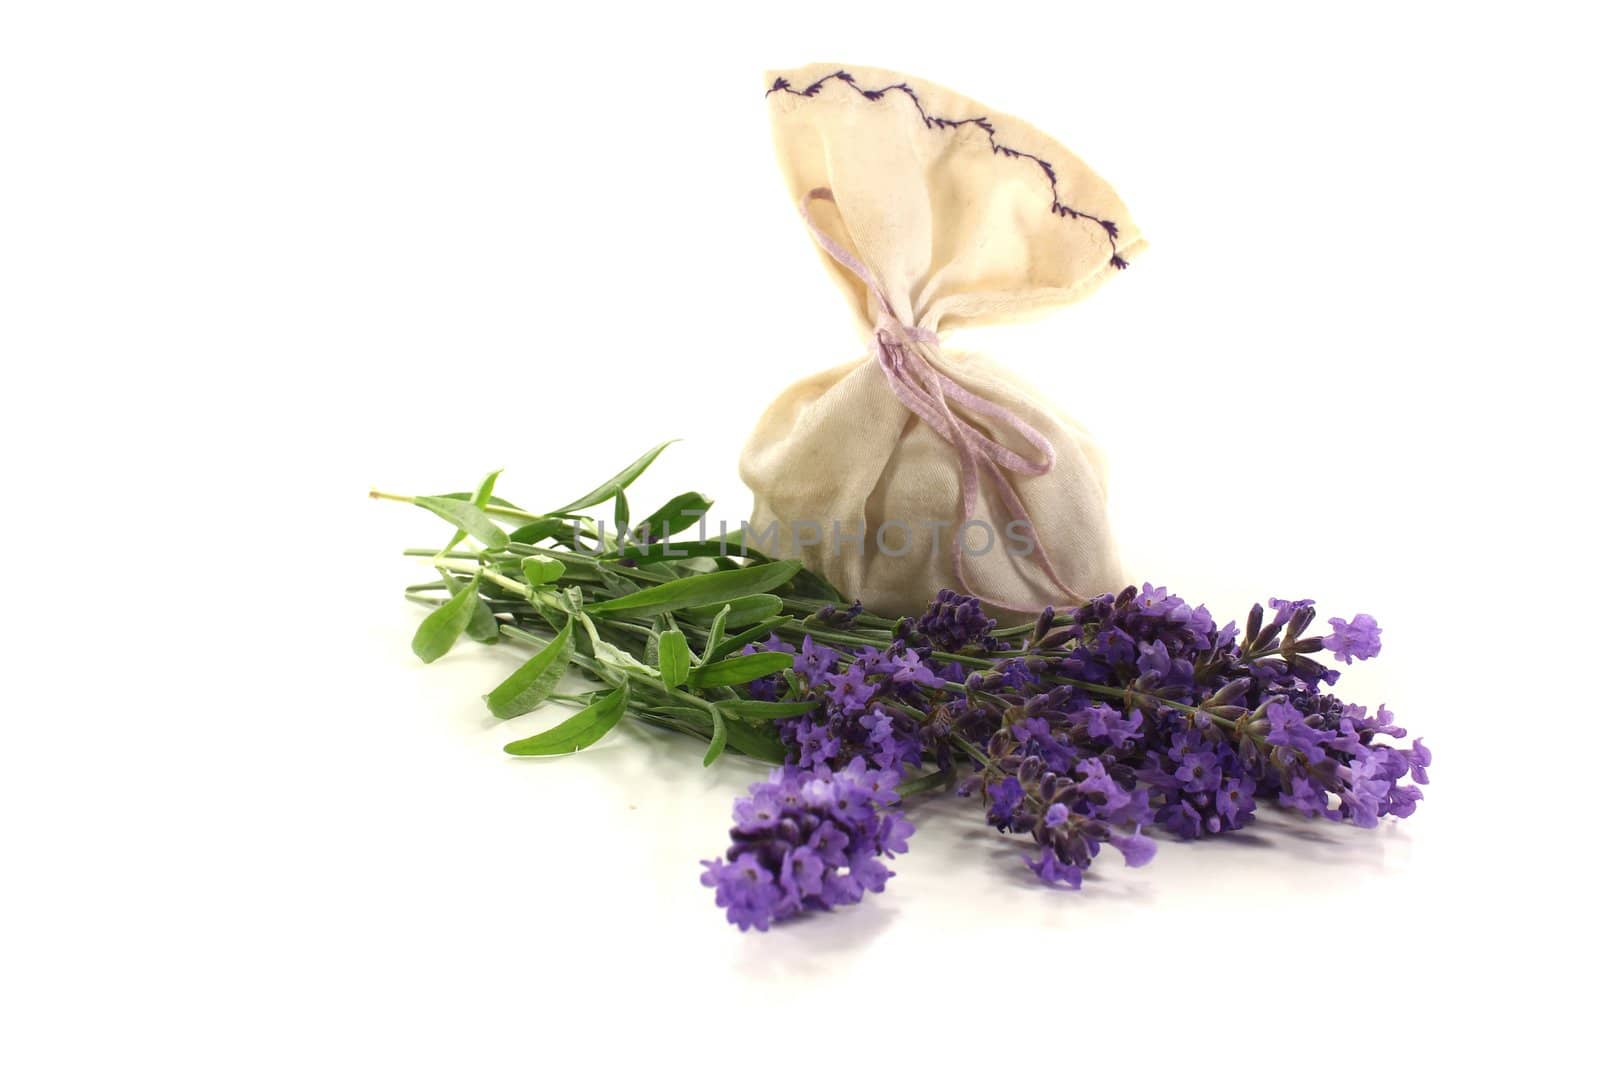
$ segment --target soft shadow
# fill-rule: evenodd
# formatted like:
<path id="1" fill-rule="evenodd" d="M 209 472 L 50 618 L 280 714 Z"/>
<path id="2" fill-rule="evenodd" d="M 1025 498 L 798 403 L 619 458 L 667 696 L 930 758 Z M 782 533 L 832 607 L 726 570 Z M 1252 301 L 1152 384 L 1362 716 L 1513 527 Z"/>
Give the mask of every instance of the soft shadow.
<path id="1" fill-rule="evenodd" d="M 735 967 L 744 977 L 756 980 L 814 978 L 836 972 L 856 954 L 866 948 L 896 920 L 899 911 L 892 901 L 893 884 L 892 880 L 887 893 L 870 895 L 860 903 L 829 912 L 809 912 L 774 926 L 764 934 L 752 932 L 743 936 Z"/>

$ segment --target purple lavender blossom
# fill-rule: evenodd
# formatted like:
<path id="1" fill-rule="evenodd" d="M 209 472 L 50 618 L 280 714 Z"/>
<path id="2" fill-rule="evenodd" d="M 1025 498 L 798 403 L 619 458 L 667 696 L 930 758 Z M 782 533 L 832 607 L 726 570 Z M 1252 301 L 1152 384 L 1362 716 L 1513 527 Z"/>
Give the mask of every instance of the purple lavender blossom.
<path id="1" fill-rule="evenodd" d="M 1082 876 L 1103 843 L 1127 847 L 1124 858 L 1132 865 L 1143 865 L 1153 853 L 1153 843 L 1139 834 L 1140 827 L 1152 820 L 1148 788 L 1136 781 L 1130 769 L 1087 754 L 1069 736 L 1059 737 L 1051 723 L 1059 716 L 1066 720 L 1076 713 L 1065 710 L 1076 699 L 1070 690 L 1061 689 L 1034 707 L 1041 714 L 1011 727 L 1007 754 L 991 765 L 991 772 L 1007 772 L 987 786 L 988 822 L 1003 832 L 1029 834 L 1039 847 L 1039 854 L 1026 863 L 1044 881 L 1075 889 L 1081 886 Z"/>
<path id="2" fill-rule="evenodd" d="M 983 797 L 988 822 L 1003 833 L 1028 836 L 1034 847 L 1027 865 L 1045 882 L 1076 889 L 1104 845 L 1117 849 L 1131 867 L 1149 862 L 1155 851 L 1152 828 L 1190 839 L 1243 829 L 1263 804 L 1363 827 L 1415 813 L 1432 755 L 1419 741 L 1400 749 L 1389 742 L 1406 736 L 1385 706 L 1372 713 L 1327 693 L 1340 674 L 1312 657 L 1325 648 L 1345 663 L 1377 653 L 1380 631 L 1370 616 L 1332 620 L 1332 635 L 1318 638 L 1306 632 L 1316 613 L 1312 600 L 1272 600 L 1251 610 L 1245 626 L 1218 625 L 1204 606 L 1192 606 L 1162 587 L 1148 584 L 1091 600 L 1068 613 L 1044 612 L 1020 652 L 1003 645 L 977 601 L 945 590 L 917 621 L 903 620 L 886 647 L 834 648 L 807 638 L 796 660 L 797 698 L 816 703 L 814 710 L 776 722 L 800 775 L 856 767 L 892 775 L 972 767 L 956 792 Z M 799 908 L 781 865 L 765 864 L 771 886 L 757 871 L 730 863 L 716 868 L 716 885 L 728 880 L 729 915 L 779 915 L 778 897 Z M 879 883 L 877 867 L 865 866 L 854 884 L 868 892 Z M 754 831 L 764 822 L 766 808 L 749 807 L 741 817 Z M 964 658 L 975 654 L 991 665 L 974 673 Z M 781 675 L 751 683 L 752 696 L 764 681 L 777 693 Z"/>
<path id="3" fill-rule="evenodd" d="M 954 653 L 967 648 L 993 650 L 998 643 L 988 635 L 997 623 L 982 610 L 981 602 L 975 597 L 962 595 L 946 589 L 939 592 L 926 611 L 913 625 L 916 632 L 927 640 L 935 650 Z"/>
<path id="4" fill-rule="evenodd" d="M 839 660 L 839 653 L 831 648 L 813 641 L 812 637 L 808 635 L 804 637 L 800 651 L 795 657 L 794 670 L 811 685 L 819 685 L 827 677 Z"/>
<path id="5" fill-rule="evenodd" d="M 1365 660 L 1377 655 L 1381 648 L 1380 635 L 1382 631 L 1372 616 L 1367 614 L 1358 614 L 1348 622 L 1339 618 L 1330 619 L 1331 636 L 1324 639 L 1324 647 L 1333 653 L 1336 660 L 1348 664 L 1354 659 Z"/>
<path id="6" fill-rule="evenodd" d="M 881 858 L 906 852 L 914 826 L 902 815 L 886 806 L 897 802 L 898 772 L 870 770 L 859 756 L 840 770 L 781 768 L 735 803 L 732 842 L 724 857 L 703 862 L 702 884 L 716 889 L 716 903 L 727 911 L 728 921 L 743 930 L 767 930 L 771 924 L 809 910 L 823 910 L 860 901 L 866 892 L 881 892 L 892 874 Z"/>
<path id="7" fill-rule="evenodd" d="M 896 771 L 921 763 L 924 749 L 924 732 L 917 721 L 933 708 L 933 693 L 942 680 L 917 651 L 897 642 L 890 649 L 860 648 L 852 658 L 808 640 L 796 660 L 796 671 L 803 684 L 802 699 L 819 701 L 821 708 L 809 715 L 779 720 L 778 734 L 791 748 L 794 762 L 801 768 L 842 767 L 858 756 L 877 768 Z M 777 677 L 757 681 L 776 683 Z"/>
<path id="8" fill-rule="evenodd" d="M 1153 825 L 1189 839 L 1237 830 L 1250 823 L 1259 804 L 1268 800 L 1306 815 L 1369 826 L 1385 815 L 1408 816 L 1422 796 L 1415 783 L 1425 784 L 1431 752 L 1391 748 L 1382 738 L 1405 736 L 1385 707 L 1374 716 L 1321 691 L 1340 675 L 1309 657 L 1323 647 L 1359 658 L 1376 653 L 1378 629 L 1369 616 L 1334 623 L 1330 639 L 1304 636 L 1316 613 L 1311 600 L 1270 600 L 1271 621 L 1258 605 L 1244 630 L 1231 623 L 1219 628 L 1204 607 L 1192 607 L 1162 587 L 1149 584 L 1092 600 L 1065 618 L 1046 612 L 1034 632 L 1038 650 L 1022 675 L 1008 661 L 975 677 L 980 689 L 993 694 L 991 730 L 1007 704 L 1032 717 L 990 737 L 976 730 L 972 740 L 984 740 L 992 762 L 979 775 L 990 803 L 989 821 L 1007 832 L 1030 831 L 1053 807 L 1040 791 L 1069 789 L 1078 796 L 1103 788 L 1100 809 L 1070 807 L 1075 816 L 1123 828 Z M 1045 880 L 1073 883 L 1108 836 L 1100 827 L 1087 827 L 1082 842 L 1066 841 L 1055 860 L 1029 863 Z M 1056 834 L 1077 825 L 1054 817 L 1044 829 Z M 1101 686 L 1120 694 L 1115 703 L 1084 685 Z"/>
<path id="9" fill-rule="evenodd" d="M 1303 608 L 1313 606 L 1316 602 L 1311 599 L 1304 599 L 1294 600 L 1275 598 L 1269 598 L 1267 606 L 1275 611 L 1274 624 L 1281 626 L 1287 623 L 1297 611 Z"/>

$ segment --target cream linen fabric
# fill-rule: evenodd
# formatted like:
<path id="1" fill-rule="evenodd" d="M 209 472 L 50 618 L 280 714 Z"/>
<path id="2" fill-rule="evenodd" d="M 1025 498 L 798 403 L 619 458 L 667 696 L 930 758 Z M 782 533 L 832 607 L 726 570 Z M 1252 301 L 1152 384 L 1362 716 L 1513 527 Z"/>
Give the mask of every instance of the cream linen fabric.
<path id="1" fill-rule="evenodd" d="M 866 266 L 899 324 L 924 330 L 1007 320 L 1082 298 L 1144 246 L 1115 191 L 1067 150 L 1026 124 L 934 84 L 879 69 L 817 65 L 768 77 L 768 100 L 778 157 L 797 207 L 811 190 L 830 189 L 834 203 L 812 202 L 814 223 Z M 986 553 L 981 529 L 969 530 L 961 588 L 950 545 L 963 514 L 957 451 L 899 401 L 877 359 L 877 328 L 888 324 L 877 297 L 849 270 L 824 253 L 824 259 L 850 297 L 869 342 L 867 357 L 800 381 L 782 393 L 761 418 L 742 454 L 740 474 L 755 496 L 752 524 L 757 535 L 778 523 L 778 554 L 798 559 L 879 614 L 917 613 L 944 586 L 971 593 L 1011 615 L 1073 598 L 1043 570 L 1040 551 L 1024 557 L 1006 552 L 1005 530 L 1014 517 L 990 472 L 980 476 L 974 518 L 996 532 L 996 544 Z M 991 360 L 922 343 L 914 350 L 970 392 L 1003 405 L 1051 441 L 1054 467 L 1040 476 L 1000 470 L 1024 506 L 1059 579 L 1075 593 L 1091 597 L 1124 584 L 1107 522 L 1104 459 L 1084 430 Z M 954 410 L 989 437 L 1025 456 L 1038 455 L 1016 431 L 951 403 Z"/>

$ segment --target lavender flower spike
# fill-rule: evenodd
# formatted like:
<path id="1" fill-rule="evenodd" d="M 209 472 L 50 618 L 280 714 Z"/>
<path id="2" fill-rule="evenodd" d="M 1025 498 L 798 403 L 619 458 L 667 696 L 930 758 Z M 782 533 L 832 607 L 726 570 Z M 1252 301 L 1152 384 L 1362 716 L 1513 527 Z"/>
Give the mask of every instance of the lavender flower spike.
<path id="1" fill-rule="evenodd" d="M 743 930 L 767 930 L 771 924 L 803 912 L 859 902 L 866 892 L 882 892 L 892 873 L 880 858 L 906 852 L 913 826 L 904 816 L 883 806 L 897 801 L 898 772 L 871 770 L 859 756 L 842 769 L 782 767 L 735 802 L 731 845 L 723 858 L 705 861 L 701 883 L 716 890 L 716 903 L 727 911 L 728 921 Z"/>

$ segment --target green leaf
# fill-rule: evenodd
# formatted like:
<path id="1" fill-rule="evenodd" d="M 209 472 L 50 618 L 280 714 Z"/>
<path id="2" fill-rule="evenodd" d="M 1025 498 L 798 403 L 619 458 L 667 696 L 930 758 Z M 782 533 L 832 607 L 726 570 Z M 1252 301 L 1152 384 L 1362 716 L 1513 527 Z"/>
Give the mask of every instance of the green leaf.
<path id="1" fill-rule="evenodd" d="M 528 523 L 511 532 L 508 538 L 510 542 L 522 544 L 532 544 L 551 537 L 571 527 L 569 522 L 558 517 L 543 517 Z"/>
<path id="2" fill-rule="evenodd" d="M 470 535 L 489 548 L 496 550 L 503 549 L 508 542 L 507 535 L 487 514 L 469 501 L 462 501 L 444 497 L 419 496 L 414 498 L 414 503 L 442 517 Z"/>
<path id="3" fill-rule="evenodd" d="M 788 755 L 786 747 L 767 725 L 754 725 L 729 717 L 724 722 L 727 746 L 750 757 L 776 764 L 782 764 Z M 705 740 L 712 731 L 710 713 L 698 707 L 676 705 L 645 708 L 647 714 L 663 718 L 651 720 Z"/>
<path id="4" fill-rule="evenodd" d="M 626 709 L 629 696 L 629 688 L 626 680 L 618 687 L 595 700 L 561 724 L 549 730 L 506 745 L 503 751 L 513 755 L 549 755 L 569 753 L 589 746 L 609 732 L 621 719 Z"/>
<path id="5" fill-rule="evenodd" d="M 487 603 L 479 596 L 472 617 L 468 624 L 466 632 L 471 639 L 484 644 L 496 644 L 500 639 L 500 623 Z"/>
<path id="6" fill-rule="evenodd" d="M 723 609 L 729 613 L 724 624 L 727 627 L 742 628 L 773 619 L 781 612 L 783 604 L 781 598 L 770 594 L 758 594 L 736 598 L 728 602 Z M 703 616 L 708 613 L 703 609 L 689 609 L 689 614 Z"/>
<path id="7" fill-rule="evenodd" d="M 589 609 L 591 615 L 624 615 L 647 616 L 689 608 L 723 604 L 742 597 L 764 592 L 788 581 L 802 566 L 797 562 L 784 561 L 746 567 L 734 571 L 703 574 L 672 581 L 612 600 L 595 603 Z"/>
<path id="8" fill-rule="evenodd" d="M 558 580 L 565 574 L 566 566 L 559 561 L 541 556 L 530 556 L 522 559 L 521 568 L 527 583 L 534 587 L 551 584 Z"/>
<path id="9" fill-rule="evenodd" d="M 660 634 L 658 652 L 658 664 L 663 682 L 670 688 L 677 688 L 683 685 L 687 678 L 690 668 L 689 649 L 686 637 L 680 630 L 667 630 Z"/>
<path id="10" fill-rule="evenodd" d="M 675 497 L 652 513 L 637 526 L 641 536 L 659 539 L 675 534 L 699 523 L 710 510 L 713 502 L 699 493 L 689 492 Z"/>
<path id="11" fill-rule="evenodd" d="M 803 568 L 795 577 L 793 585 L 795 595 L 834 602 L 849 603 L 846 599 L 825 577 Z"/>
<path id="12" fill-rule="evenodd" d="M 704 662 L 713 662 L 722 660 L 734 654 L 747 645 L 764 641 L 772 635 L 774 629 L 771 625 L 763 623 L 723 640 L 716 646 L 708 650 L 703 657 Z"/>
<path id="13" fill-rule="evenodd" d="M 611 499 L 635 480 L 657 457 L 667 447 L 674 442 L 669 440 L 655 447 L 590 492 L 563 507 L 551 512 L 552 515 L 570 515 Z"/>
<path id="14" fill-rule="evenodd" d="M 474 507 L 481 509 L 493 499 L 493 489 L 502 470 L 497 470 L 487 475 L 472 496 L 471 501 Z M 446 546 L 445 551 L 450 551 L 464 539 L 466 532 L 459 528 Z"/>
<path id="15" fill-rule="evenodd" d="M 624 577 L 620 574 L 610 569 L 601 568 L 596 570 L 596 576 L 604 588 L 605 595 L 615 599 L 631 595 L 640 591 L 640 583 Z M 604 602 L 599 599 L 597 593 L 597 602 Z M 562 588 L 574 588 L 570 586 Z"/>
<path id="16" fill-rule="evenodd" d="M 646 563 L 696 558 L 733 556 L 747 558 L 760 562 L 770 562 L 771 558 L 758 550 L 744 546 L 736 531 L 725 538 L 681 542 L 661 541 L 647 545 L 630 545 L 619 550 L 615 556 L 620 559 Z"/>
<path id="17" fill-rule="evenodd" d="M 709 766 L 722 754 L 727 743 L 727 727 L 722 712 L 713 704 L 711 711 L 713 733 L 708 748 L 703 760 L 703 766 Z"/>
<path id="18" fill-rule="evenodd" d="M 821 705 L 816 701 L 792 702 L 777 702 L 731 699 L 718 701 L 713 704 L 725 715 L 747 721 L 763 721 L 796 716 L 813 710 Z"/>
<path id="19" fill-rule="evenodd" d="M 465 631 L 470 638 L 481 643 L 490 644 L 497 643 L 500 637 L 499 622 L 483 597 L 475 597 L 476 604 Z M 445 572 L 444 583 L 452 595 L 458 592 L 467 584 Z"/>
<path id="20" fill-rule="evenodd" d="M 626 494 L 619 490 L 615 496 L 614 519 L 614 528 L 619 539 L 626 534 L 629 529 L 630 512 Z"/>
<path id="21" fill-rule="evenodd" d="M 722 642 L 725 631 L 726 620 L 731 611 L 731 605 L 726 605 L 718 611 L 711 623 L 704 646 L 704 660 L 708 662 L 714 658 L 709 654 Z"/>
<path id="22" fill-rule="evenodd" d="M 412 651 L 425 662 L 433 662 L 447 653 L 468 626 L 477 605 L 481 603 L 477 595 L 479 577 L 476 575 L 447 601 L 429 614 L 418 627 L 412 642 Z"/>
<path id="23" fill-rule="evenodd" d="M 773 652 L 758 652 L 746 655 L 738 655 L 693 669 L 689 673 L 688 683 L 695 688 L 706 688 L 741 684 L 782 671 L 792 666 L 794 657 L 789 653 Z"/>
<path id="24" fill-rule="evenodd" d="M 547 699 L 565 672 L 572 652 L 572 622 L 570 616 L 564 627 L 553 639 L 484 698 L 493 714 L 502 719 L 515 717 L 535 709 Z"/>
<path id="25" fill-rule="evenodd" d="M 782 764 L 788 756 L 788 750 L 781 740 L 770 732 L 770 728 L 759 728 L 729 717 L 724 723 L 729 746 L 746 755 L 775 764 Z"/>
<path id="26" fill-rule="evenodd" d="M 474 500 L 477 493 L 458 492 L 431 494 L 439 498 L 466 501 Z M 524 510 L 508 500 L 492 495 L 486 499 L 488 504 L 516 511 Z M 484 506 L 482 501 L 479 506 Z"/>

